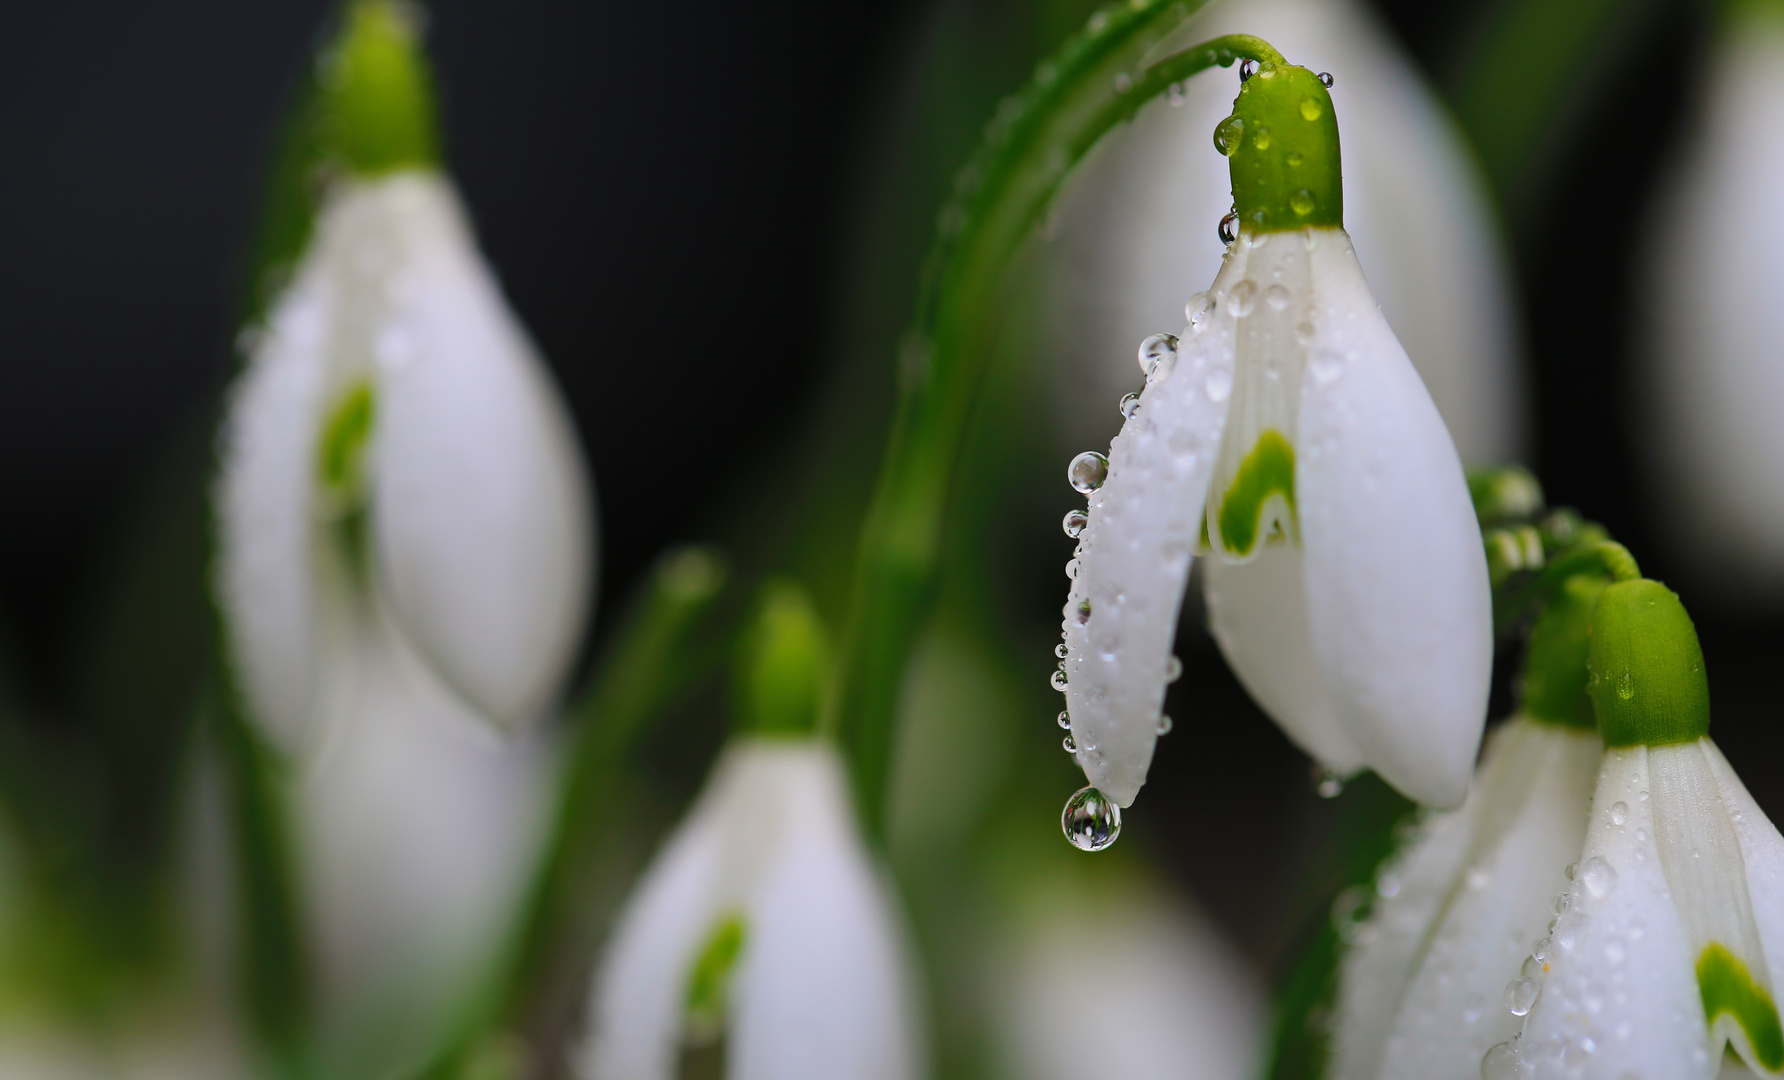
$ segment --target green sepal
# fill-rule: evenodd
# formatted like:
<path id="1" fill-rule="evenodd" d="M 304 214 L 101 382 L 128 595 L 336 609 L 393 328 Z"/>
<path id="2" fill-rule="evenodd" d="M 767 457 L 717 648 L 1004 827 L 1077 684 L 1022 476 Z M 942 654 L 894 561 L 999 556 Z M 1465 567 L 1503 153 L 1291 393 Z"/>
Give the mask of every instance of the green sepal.
<path id="1" fill-rule="evenodd" d="M 1775 1073 L 1784 1067 L 1784 1032 L 1775 1003 L 1766 989 L 1755 981 L 1747 965 L 1722 944 L 1712 943 L 1703 950 L 1696 964 L 1696 971 L 1706 1022 L 1713 1025 L 1719 1015 L 1725 1013 L 1733 1017 L 1745 1032 L 1754 1054 L 1766 1071 Z"/>
<path id="2" fill-rule="evenodd" d="M 734 685 L 740 730 L 756 734 L 779 735 L 805 735 L 815 731 L 829 670 L 827 632 L 803 587 L 787 579 L 772 579 L 761 588 L 753 623 L 742 639 Z"/>
<path id="3" fill-rule="evenodd" d="M 1256 444 L 1241 462 L 1228 489 L 1222 497 L 1216 512 L 1223 550 L 1241 556 L 1250 554 L 1259 539 L 1259 522 L 1266 502 L 1272 495 L 1280 495 L 1286 502 L 1292 522 L 1295 511 L 1295 449 L 1280 432 L 1270 428 L 1260 435 Z"/>
<path id="4" fill-rule="evenodd" d="M 693 1041 L 708 1041 L 717 1037 L 723 1030 L 730 978 L 745 945 L 746 928 L 743 916 L 734 913 L 725 917 L 715 926 L 698 954 L 689 974 L 685 1008 L 686 1033 Z"/>
<path id="5" fill-rule="evenodd" d="M 1703 656 L 1696 631 L 1678 596 L 1658 582 L 1646 578 L 1615 583 L 1603 590 L 1593 616 L 1590 631 L 1588 692 L 1594 704 L 1599 729 L 1606 747 L 1674 745 L 1694 741 L 1707 734 L 1710 716 L 1709 697 Z"/>
<path id="6" fill-rule="evenodd" d="M 410 6 L 391 0 L 355 0 L 346 8 L 339 36 L 322 58 L 317 99 L 318 134 L 325 149 L 351 174 L 369 178 L 404 169 L 434 167 L 439 159 L 434 83 L 421 43 L 416 17 Z"/>
<path id="7" fill-rule="evenodd" d="M 1234 205 L 1243 229 L 1263 233 L 1295 230 L 1305 226 L 1342 228 L 1343 212 L 1339 135 L 1330 95 L 1315 73 L 1305 68 L 1265 60 L 1242 85 L 1231 114 L 1215 131 L 1216 148 L 1229 156 Z"/>
<path id="8" fill-rule="evenodd" d="M 322 437 L 319 441 L 317 465 L 320 481 L 331 490 L 347 496 L 360 491 L 364 478 L 364 455 L 372 433 L 376 411 L 375 393 L 370 381 L 361 381 L 350 388 L 339 400 L 325 425 Z"/>
<path id="9" fill-rule="evenodd" d="M 1610 580 L 1597 574 L 1576 574 L 1562 584 L 1530 630 L 1524 661 L 1522 710 L 1531 720 L 1590 731 L 1597 726 L 1593 703 L 1587 691 L 1589 634 L 1595 606 Z"/>

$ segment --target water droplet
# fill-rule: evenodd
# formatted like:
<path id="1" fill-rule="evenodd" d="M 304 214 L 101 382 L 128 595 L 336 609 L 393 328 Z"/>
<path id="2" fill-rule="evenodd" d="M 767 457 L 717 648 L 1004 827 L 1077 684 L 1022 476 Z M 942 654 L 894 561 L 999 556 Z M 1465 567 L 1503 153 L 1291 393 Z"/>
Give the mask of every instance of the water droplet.
<path id="1" fill-rule="evenodd" d="M 1268 127 L 1260 125 L 1253 135 L 1253 145 L 1259 151 L 1267 151 L 1272 144 L 1272 136 Z"/>
<path id="2" fill-rule="evenodd" d="M 1380 897 L 1389 898 L 1396 896 L 1401 889 L 1402 883 L 1397 875 L 1390 873 L 1382 873 L 1376 883 L 1376 891 Z"/>
<path id="3" fill-rule="evenodd" d="M 1049 680 L 1052 688 L 1056 691 L 1065 692 L 1068 684 L 1068 679 L 1065 671 L 1062 669 L 1052 673 Z"/>
<path id="4" fill-rule="evenodd" d="M 1315 327 L 1309 322 L 1302 321 L 1295 328 L 1295 334 L 1297 342 L 1302 345 L 1308 344 L 1313 338 L 1315 334 Z"/>
<path id="5" fill-rule="evenodd" d="M 1136 392 L 1129 392 L 1120 399 L 1118 406 L 1119 411 L 1124 418 L 1130 420 L 1137 414 L 1140 408 L 1140 394 Z"/>
<path id="6" fill-rule="evenodd" d="M 1631 700 L 1635 695 L 1636 690 L 1631 672 L 1625 671 L 1618 678 L 1615 685 L 1615 691 L 1620 700 Z"/>
<path id="7" fill-rule="evenodd" d="M 1230 212 L 1220 220 L 1217 230 L 1218 237 L 1223 244 L 1233 244 L 1238 238 L 1240 226 L 1240 218 L 1236 212 Z"/>
<path id="8" fill-rule="evenodd" d="M 1228 116 L 1217 125 L 1213 138 L 1216 149 L 1225 156 L 1232 157 L 1240 147 L 1245 126 L 1243 119 L 1237 116 Z"/>
<path id="9" fill-rule="evenodd" d="M 1628 818 L 1628 807 L 1625 802 L 1619 801 L 1610 806 L 1609 815 L 1611 823 L 1619 826 L 1625 824 Z"/>
<path id="10" fill-rule="evenodd" d="M 1109 464 L 1106 456 L 1096 451 L 1086 451 L 1076 456 L 1068 466 L 1068 480 L 1073 488 L 1081 494 L 1088 494 L 1099 489 L 1107 479 Z"/>
<path id="11" fill-rule="evenodd" d="M 1069 579 L 1076 580 L 1081 568 L 1081 562 L 1078 558 L 1073 558 L 1066 563 L 1064 568 L 1065 574 Z"/>
<path id="12" fill-rule="evenodd" d="M 1311 122 L 1319 119 L 1323 113 L 1323 109 L 1319 102 L 1310 97 L 1302 100 L 1299 105 L 1299 111 L 1304 119 Z"/>
<path id="13" fill-rule="evenodd" d="M 1254 307 L 1258 291 L 1257 284 L 1246 278 L 1233 287 L 1228 297 L 1228 310 L 1236 319 L 1248 316 Z"/>
<path id="14" fill-rule="evenodd" d="M 1259 61 L 1252 59 L 1247 59 L 1242 61 L 1239 67 L 1239 75 L 1242 83 L 1246 82 L 1258 72 L 1259 68 Z"/>
<path id="15" fill-rule="evenodd" d="M 1325 799 L 1335 798 L 1342 793 L 1344 786 L 1344 779 L 1337 771 L 1324 767 L 1316 767 L 1314 775 L 1315 789 L 1318 796 Z"/>
<path id="16" fill-rule="evenodd" d="M 1209 370 L 1204 381 L 1204 389 L 1209 399 L 1217 404 L 1225 401 L 1230 394 L 1233 382 L 1233 375 L 1230 367 L 1216 367 Z"/>
<path id="17" fill-rule="evenodd" d="M 1056 657 L 1063 660 L 1069 656 L 1069 647 L 1062 643 L 1055 646 L 1054 650 Z"/>
<path id="18" fill-rule="evenodd" d="M 1178 107 L 1184 104 L 1187 98 L 1185 87 L 1180 81 L 1169 85 L 1167 89 L 1167 97 L 1172 107 Z"/>
<path id="19" fill-rule="evenodd" d="M 1525 958 L 1520 970 L 1521 977 L 1534 979 L 1539 977 L 1544 973 L 1546 965 L 1541 961 L 1532 956 Z"/>
<path id="20" fill-rule="evenodd" d="M 1137 351 L 1137 357 L 1141 370 L 1146 377 L 1151 378 L 1162 363 L 1174 363 L 1177 355 L 1179 339 L 1173 335 L 1166 333 L 1157 333 L 1149 336 L 1142 341 Z"/>
<path id="21" fill-rule="evenodd" d="M 1131 76 L 1124 72 L 1119 72 L 1112 78 L 1112 84 L 1114 89 L 1117 94 L 1124 94 L 1130 91 L 1133 85 Z"/>
<path id="22" fill-rule="evenodd" d="M 1062 521 L 1062 529 L 1068 537 L 1076 539 L 1084 532 L 1089 520 L 1088 513 L 1082 509 L 1074 508 L 1066 513 Z"/>
<path id="23" fill-rule="evenodd" d="M 1162 736 L 1169 734 L 1173 730 L 1174 723 L 1171 717 L 1166 714 L 1161 714 L 1158 721 L 1157 730 L 1157 735 Z"/>
<path id="24" fill-rule="evenodd" d="M 1540 961 L 1548 959 L 1553 946 L 1552 939 L 1545 937 L 1537 940 L 1533 945 L 1531 956 Z"/>
<path id="25" fill-rule="evenodd" d="M 1565 876 L 1567 880 L 1572 881 L 1577 878 L 1580 867 L 1578 862 L 1568 864 L 1564 871 Z"/>
<path id="26" fill-rule="evenodd" d="M 1481 1064 L 1481 1080 L 1516 1080 L 1519 1074 L 1518 1056 L 1511 1042 L 1501 1042 L 1490 1048 L 1483 1057 Z"/>
<path id="27" fill-rule="evenodd" d="M 1288 306 L 1290 299 L 1288 290 L 1280 284 L 1270 285 L 1265 294 L 1266 301 L 1271 308 L 1278 311 L 1284 310 Z"/>
<path id="28" fill-rule="evenodd" d="M 1200 292 L 1191 297 L 1185 306 L 1185 315 L 1190 329 L 1198 333 L 1206 329 L 1208 316 L 1215 304 L 1212 294 L 1207 292 Z"/>
<path id="29" fill-rule="evenodd" d="M 1063 729 L 1068 731 L 1072 728 L 1068 710 L 1061 710 L 1057 717 L 1058 726 Z"/>
<path id="30" fill-rule="evenodd" d="M 1318 349 L 1309 358 L 1308 367 L 1316 382 L 1322 385 L 1328 385 L 1337 379 L 1344 371 L 1345 361 L 1342 355 L 1331 349 Z"/>
<path id="31" fill-rule="evenodd" d="M 1073 618 L 1077 625 L 1081 626 L 1085 625 L 1090 621 L 1092 610 L 1090 598 L 1083 598 L 1077 604 L 1072 613 Z"/>
<path id="32" fill-rule="evenodd" d="M 1068 734 L 1062 740 L 1063 749 L 1069 754 L 1077 754 L 1077 747 L 1072 735 Z"/>
<path id="33" fill-rule="evenodd" d="M 1329 89 L 1334 85 L 1334 80 L 1332 75 L 1326 72 L 1320 72 L 1317 76 L 1318 81 L 1325 87 Z"/>
<path id="34" fill-rule="evenodd" d="M 1511 981 L 1507 986 L 1504 993 L 1504 999 L 1507 1009 L 1515 1016 L 1526 1016 L 1533 1007 L 1540 993 L 1540 985 L 1533 979 L 1520 977 Z"/>
<path id="35" fill-rule="evenodd" d="M 1567 912 L 1571 904 L 1571 898 L 1569 894 L 1564 892 L 1556 895 L 1552 901 L 1551 908 L 1554 914 L 1558 916 L 1563 915 Z"/>
<path id="36" fill-rule="evenodd" d="M 1618 878 L 1615 868 L 1601 856 L 1594 856 L 1586 862 L 1581 872 L 1582 881 L 1590 894 L 1596 899 L 1602 899 L 1615 889 Z"/>
<path id="37" fill-rule="evenodd" d="M 1317 204 L 1314 196 L 1308 189 L 1300 189 L 1290 196 L 1289 203 L 1290 209 L 1299 216 L 1305 216 L 1313 212 Z"/>
<path id="38" fill-rule="evenodd" d="M 1303 164 L 1304 158 L 1299 152 L 1292 151 L 1286 157 L 1287 164 L 1292 168 L 1298 168 Z"/>
<path id="39" fill-rule="evenodd" d="M 1062 828 L 1067 838 L 1075 847 L 1085 851 L 1099 851 L 1107 848 L 1118 838 L 1121 827 L 1120 809 L 1096 788 L 1087 786 L 1077 792 L 1068 800 L 1062 815 Z"/>
<path id="40" fill-rule="evenodd" d="M 1172 655 L 1167 660 L 1165 675 L 1166 684 L 1174 683 L 1180 679 L 1184 667 L 1179 657 Z"/>

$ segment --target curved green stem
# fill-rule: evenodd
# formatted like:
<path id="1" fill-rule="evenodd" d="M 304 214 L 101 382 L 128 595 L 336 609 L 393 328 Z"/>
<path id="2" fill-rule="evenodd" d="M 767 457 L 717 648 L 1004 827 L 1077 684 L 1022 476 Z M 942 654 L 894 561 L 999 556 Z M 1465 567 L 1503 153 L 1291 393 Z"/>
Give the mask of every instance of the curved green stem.
<path id="1" fill-rule="evenodd" d="M 1146 54 L 1198 6 L 1200 0 L 1142 0 L 1111 6 L 1037 71 L 1029 87 L 1002 104 L 975 156 L 959 176 L 924 268 L 919 303 L 901 349 L 899 398 L 889 445 L 862 531 L 834 698 L 823 728 L 843 741 L 854 769 L 858 802 L 869 834 L 879 832 L 899 692 L 910 649 L 933 598 L 943 512 L 971 410 L 989 364 L 991 341 L 999 313 L 995 298 L 1006 268 L 1043 216 L 1072 168 L 1100 139 L 1176 81 L 1241 58 L 1283 62 L 1265 41 L 1245 35 L 1225 36 L 1145 65 Z"/>
<path id="2" fill-rule="evenodd" d="M 1641 575 L 1635 559 L 1625 546 L 1614 541 L 1604 540 L 1588 544 L 1566 554 L 1547 565 L 1533 577 L 1502 597 L 1495 597 L 1495 621 L 1497 629 L 1504 630 L 1535 604 L 1544 603 L 1572 576 L 1583 573 L 1602 574 L 1614 583 L 1639 579 Z"/>

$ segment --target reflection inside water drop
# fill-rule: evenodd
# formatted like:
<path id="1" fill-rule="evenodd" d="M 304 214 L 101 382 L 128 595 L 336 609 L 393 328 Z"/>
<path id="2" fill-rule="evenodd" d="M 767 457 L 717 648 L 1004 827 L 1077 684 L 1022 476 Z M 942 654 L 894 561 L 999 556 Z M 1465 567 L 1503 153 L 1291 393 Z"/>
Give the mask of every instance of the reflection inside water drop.
<path id="1" fill-rule="evenodd" d="M 1121 827 L 1121 810 L 1095 787 L 1088 786 L 1076 792 L 1068 801 L 1062 814 L 1062 828 L 1068 841 L 1082 851 L 1099 851 L 1107 848 L 1118 838 Z"/>
<path id="2" fill-rule="evenodd" d="M 1068 480 L 1073 488 L 1081 494 L 1088 494 L 1099 489 L 1107 478 L 1109 462 L 1106 456 L 1096 451 L 1086 451 L 1073 458 L 1068 467 Z"/>

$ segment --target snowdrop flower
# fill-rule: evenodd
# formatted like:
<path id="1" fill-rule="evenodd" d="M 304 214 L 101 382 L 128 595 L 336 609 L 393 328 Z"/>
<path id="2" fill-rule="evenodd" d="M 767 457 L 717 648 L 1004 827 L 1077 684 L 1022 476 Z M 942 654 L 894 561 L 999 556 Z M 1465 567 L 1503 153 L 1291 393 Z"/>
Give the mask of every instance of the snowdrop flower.
<path id="1" fill-rule="evenodd" d="M 1189 300 L 1189 323 L 1178 339 L 1159 334 L 1141 346 L 1148 379 L 1108 457 L 1086 453 L 1071 462 L 1069 479 L 1091 502 L 1066 518 L 1067 531 L 1081 538 L 1064 620 L 1066 657 L 1054 684 L 1065 692 L 1076 756 L 1093 785 L 1120 807 L 1130 804 L 1146 775 L 1157 734 L 1175 624 L 1193 553 L 1204 542 L 1212 631 L 1243 684 L 1292 737 L 1329 768 L 1346 774 L 1367 766 L 1419 802 L 1448 807 L 1462 802 L 1484 718 L 1492 651 L 1489 589 L 1480 537 L 1458 457 L 1429 395 L 1375 303 L 1344 228 L 1336 126 L 1326 88 L 1313 72 L 1278 61 L 1256 68 L 1214 137 L 1230 157 L 1238 233 L 1210 290 Z"/>
<path id="2" fill-rule="evenodd" d="M 1162 888 L 1121 875 L 1089 879 L 1025 881 L 1023 909 L 1014 916 L 990 993 L 997 1006 L 995 1040 L 1006 1075 L 1033 1080 L 1067 1080 L 1096 1075 L 1133 1080 L 1225 1080 L 1256 1075 L 1264 1012 L 1256 980 L 1199 912 L 1169 896 Z"/>
<path id="3" fill-rule="evenodd" d="M 1784 432 L 1775 420 L 1784 405 L 1784 370 L 1778 343 L 1784 339 L 1784 310 L 1776 301 L 1784 286 L 1784 209 L 1776 198 L 1775 183 L 1784 155 L 1777 132 L 1784 129 L 1784 17 L 1773 4 L 1726 4 L 1727 22 L 1710 54 L 1704 100 L 1679 177 L 1656 209 L 1656 240 L 1648 263 L 1647 397 L 1656 437 L 1648 442 L 1663 509 L 1659 517 L 1692 573 L 1736 603 L 1784 603 L 1784 488 L 1776 464 L 1784 458 Z"/>
<path id="4" fill-rule="evenodd" d="M 346 721 L 357 667 L 353 627 L 380 620 L 427 676 L 490 722 L 514 728 L 536 718 L 555 696 L 578 639 L 587 603 L 591 533 L 587 483 L 569 418 L 539 357 L 478 253 L 457 195 L 436 164 L 426 77 L 402 8 L 373 0 L 350 5 L 341 41 L 329 59 L 317 125 L 334 138 L 343 175 L 324 196 L 306 249 L 253 341 L 246 369 L 232 394 L 221 453 L 218 587 L 241 692 L 264 730 L 287 749 L 312 749 Z"/>
<path id="5" fill-rule="evenodd" d="M 294 761 L 289 791 L 319 998 L 315 1015 L 328 1074 L 387 1073 L 412 1063 L 474 990 L 476 976 L 491 961 L 539 843 L 550 763 L 543 734 L 520 730 L 552 705 L 575 649 L 588 600 L 592 536 L 587 483 L 568 416 L 541 361 L 478 252 L 458 197 L 437 163 L 429 79 L 406 5 L 355 0 L 321 67 L 312 128 L 332 173 L 289 281 L 249 340 L 247 366 L 232 393 L 220 449 L 217 588 L 237 692 L 255 725 Z"/>
<path id="6" fill-rule="evenodd" d="M 1509 276 L 1485 189 L 1462 138 L 1440 103 L 1370 10 L 1352 0 L 1219 0 L 1199 12 L 1160 46 L 1161 51 L 1226 33 L 1255 33 L 1313 69 L 1337 74 L 1338 125 L 1345 151 L 1345 216 L 1374 295 L 1428 389 L 1465 462 L 1509 461 L 1519 451 L 1522 389 Z M 1191 79 L 1170 102 L 1141 110 L 1132 127 L 1087 162 L 1062 206 L 1056 234 L 1042 251 L 1048 282 L 1039 344 L 1058 358 L 1062 404 L 1073 446 L 1108 438 L 1114 414 L 1080 408 L 1083 401 L 1112 401 L 1133 387 L 1132 349 L 1143 336 L 1178 325 L 1184 297 L 1212 278 L 1221 260 L 1215 225 L 1232 204 L 1224 163 L 1206 152 L 1208 132 L 1229 112 L 1230 90 L 1215 79 Z"/>
<path id="7" fill-rule="evenodd" d="M 1340 939 L 1354 942 L 1341 961 L 1329 1080 L 1477 1080 L 1484 1052 L 1515 1034 L 1520 1022 L 1502 1007 L 1496 991 L 1519 966 L 1551 916 L 1547 902 L 1566 883 L 1560 868 L 1577 856 L 1586 828 L 1585 807 L 1603 754 L 1586 688 L 1587 626 L 1605 579 L 1583 574 L 1568 581 L 1533 629 L 1527 653 L 1522 710 L 1494 733 L 1469 794 L 1459 810 L 1428 815 L 1406 847 L 1379 871 L 1372 906 L 1359 896 L 1341 896 L 1339 918 L 1367 912 L 1367 922 L 1340 922 Z"/>
<path id="8" fill-rule="evenodd" d="M 842 762 L 829 742 L 813 735 L 822 673 L 823 632 L 802 593 L 788 586 L 772 586 L 765 598 L 755 644 L 745 664 L 740 709 L 750 731 L 733 739 L 693 809 L 646 873 L 620 916 L 593 988 L 581 1074 L 589 1080 L 672 1080 L 692 1069 L 737 1080 L 912 1080 L 921 1072 L 904 947 L 889 891 L 858 833 Z"/>
<path id="9" fill-rule="evenodd" d="M 1538 942 L 1525 973 L 1506 986 L 1504 1001 L 1514 1014 L 1528 1014 L 1520 1038 L 1491 1050 L 1481 1066 L 1486 1077 L 1648 1077 L 1687 1080 L 1715 1077 L 1729 1045 L 1754 1073 L 1773 1076 L 1784 1070 L 1784 1036 L 1778 1013 L 1776 975 L 1784 966 L 1784 839 L 1753 800 L 1708 735 L 1709 701 L 1703 658 L 1694 629 L 1677 597 L 1656 581 L 1636 580 L 1607 587 L 1592 621 L 1591 691 L 1606 748 L 1574 884 L 1556 899 L 1553 933 Z"/>

